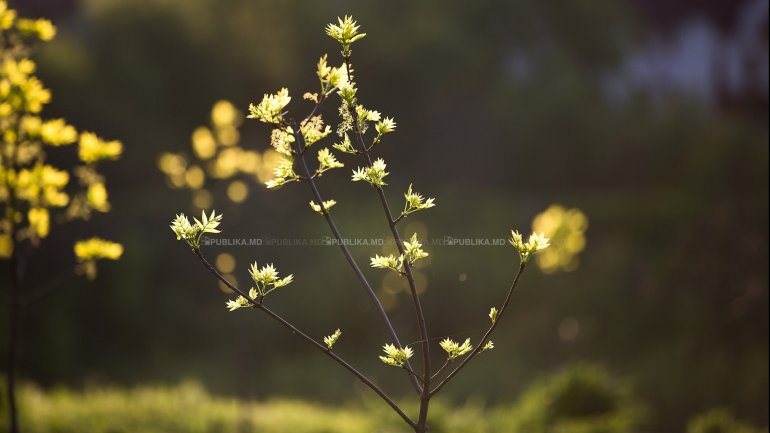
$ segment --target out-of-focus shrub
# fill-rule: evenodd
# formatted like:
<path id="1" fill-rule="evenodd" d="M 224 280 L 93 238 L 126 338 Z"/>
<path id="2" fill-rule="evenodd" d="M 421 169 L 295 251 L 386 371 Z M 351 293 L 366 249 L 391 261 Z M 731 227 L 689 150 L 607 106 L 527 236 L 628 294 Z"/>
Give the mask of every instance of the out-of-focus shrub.
<path id="1" fill-rule="evenodd" d="M 688 424 L 687 433 L 765 433 L 769 430 L 766 428 L 763 430 L 755 428 L 749 424 L 743 423 L 735 419 L 729 411 L 724 409 L 713 409 L 692 419 Z"/>
<path id="2" fill-rule="evenodd" d="M 569 367 L 554 375 L 536 383 L 527 390 L 512 410 L 497 412 L 498 424 L 502 431 L 536 433 L 632 433 L 638 430 L 644 417 L 645 409 L 633 398 L 629 384 L 612 377 L 600 367 L 584 364 L 579 364 Z"/>

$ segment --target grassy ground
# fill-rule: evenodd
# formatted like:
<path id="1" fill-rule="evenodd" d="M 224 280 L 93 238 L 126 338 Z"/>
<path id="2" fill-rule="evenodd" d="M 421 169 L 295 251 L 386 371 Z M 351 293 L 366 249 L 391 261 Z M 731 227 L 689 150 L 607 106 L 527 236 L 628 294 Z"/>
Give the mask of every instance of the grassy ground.
<path id="1" fill-rule="evenodd" d="M 257 402 L 213 396 L 197 383 L 189 382 L 174 386 L 143 386 L 130 389 L 94 387 L 78 391 L 63 389 L 44 391 L 30 384 L 21 386 L 19 397 L 23 433 L 345 433 L 408 433 L 402 421 L 378 400 L 365 398 L 349 405 L 332 407 L 297 400 L 279 399 Z M 438 400 L 432 407 L 430 422 L 432 433 L 491 433 L 514 432 L 539 433 L 645 433 L 645 425 L 650 412 L 636 400 L 624 382 L 613 379 L 601 369 L 585 365 L 576 365 L 532 385 L 514 405 L 491 407 L 473 404 L 452 407 Z M 736 421 L 725 411 L 712 411 L 691 421 L 686 433 L 759 433 L 763 432 Z M 0 433 L 7 428 L 7 410 L 0 411 Z"/>

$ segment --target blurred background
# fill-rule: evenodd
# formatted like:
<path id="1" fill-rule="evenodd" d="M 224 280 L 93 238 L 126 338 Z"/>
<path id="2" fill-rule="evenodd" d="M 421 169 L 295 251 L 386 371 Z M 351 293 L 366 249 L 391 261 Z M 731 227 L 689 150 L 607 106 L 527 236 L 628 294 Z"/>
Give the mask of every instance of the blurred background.
<path id="1" fill-rule="evenodd" d="M 123 260 L 102 264 L 97 281 L 72 280 L 25 313 L 21 377 L 46 389 L 57 386 L 174 384 L 193 379 L 214 395 L 256 399 L 279 396 L 337 405 L 357 397 L 355 379 L 261 315 L 224 309 L 228 297 L 184 245 L 176 241 L 167 225 L 177 212 L 199 214 L 193 193 L 176 187 L 158 165 L 162 153 L 191 153 L 191 133 L 209 122 L 212 105 L 225 98 L 242 111 L 266 94 L 287 86 L 294 97 L 289 109 L 301 117 L 311 105 L 300 96 L 316 89 L 315 64 L 324 52 L 336 66 L 339 48 L 322 30 L 335 17 L 352 13 L 368 36 L 352 47 L 361 103 L 396 119 L 399 127 L 375 151 L 390 164 L 389 198 L 398 208 L 407 185 L 436 200 L 437 208 L 410 216 L 402 227 L 427 239 L 505 239 L 513 227 L 528 232 L 533 219 L 553 204 L 580 209 L 588 219 L 585 248 L 573 263 L 550 272 L 530 267 L 496 338 L 496 348 L 444 390 L 447 403 L 460 405 L 470 399 L 495 408 L 518 402 L 527 386 L 577 361 L 599 366 L 624 382 L 645 407 L 644 430 L 663 433 L 683 431 L 691 417 L 718 406 L 759 427 L 768 424 L 768 4 L 766 0 L 706 1 L 461 1 L 321 2 L 227 0 L 10 0 L 23 16 L 52 18 L 60 32 L 36 53 L 41 78 L 54 94 L 46 113 L 125 144 L 122 161 L 104 166 L 113 212 L 88 223 L 53 231 L 30 265 L 30 285 L 72 268 L 70 241 L 91 232 L 125 244 Z M 229 180 L 206 179 L 207 205 L 224 213 L 225 238 L 263 239 L 262 245 L 210 245 L 205 253 L 245 285 L 249 262 L 272 263 L 297 279 L 269 301 L 274 309 L 318 338 L 342 328 L 341 353 L 397 395 L 409 395 L 403 372 L 383 367 L 376 357 L 388 335 L 337 247 L 286 245 L 281 239 L 314 239 L 330 234 L 323 220 L 308 209 L 309 189 L 298 183 L 267 191 L 255 175 L 242 175 L 235 196 Z M 501 301 L 518 261 L 510 245 L 425 245 L 431 260 L 419 270 L 430 336 L 478 339 L 486 326 L 488 307 Z M 321 193 L 338 201 L 333 214 L 345 237 L 389 238 L 376 196 L 365 186 L 349 182 L 348 170 L 358 163 L 342 155 L 346 167 L 320 178 Z M 408 294 L 383 271 L 365 268 L 406 343 L 419 339 Z M 250 119 L 239 127 L 241 149 L 263 152 L 269 147 L 269 129 Z M 354 245 L 351 250 L 363 265 L 383 247 Z M 337 125 L 336 102 L 324 107 L 325 120 Z"/>

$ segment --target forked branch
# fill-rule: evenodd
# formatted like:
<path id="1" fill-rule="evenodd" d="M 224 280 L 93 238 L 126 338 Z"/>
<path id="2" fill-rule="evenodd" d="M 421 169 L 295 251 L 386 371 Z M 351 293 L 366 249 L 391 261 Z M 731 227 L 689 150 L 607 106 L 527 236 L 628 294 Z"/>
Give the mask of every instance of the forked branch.
<path id="1" fill-rule="evenodd" d="M 363 374 L 331 350 L 325 345 L 317 341 L 287 321 L 264 305 L 262 301 L 254 300 L 246 293 L 231 283 L 218 272 L 205 258 L 199 250 L 192 250 L 207 269 L 221 282 L 231 290 L 237 293 L 249 302 L 254 308 L 262 311 L 286 328 L 328 356 L 355 376 L 379 396 L 407 423 L 413 428 L 417 425 L 387 394 Z"/>

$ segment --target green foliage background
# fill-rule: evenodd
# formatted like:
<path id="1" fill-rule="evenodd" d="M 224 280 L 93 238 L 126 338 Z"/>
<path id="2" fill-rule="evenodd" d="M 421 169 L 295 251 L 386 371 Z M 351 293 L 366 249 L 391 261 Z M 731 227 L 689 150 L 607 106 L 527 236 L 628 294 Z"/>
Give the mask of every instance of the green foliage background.
<path id="1" fill-rule="evenodd" d="M 336 406 L 291 399 L 271 398 L 261 402 L 243 401 L 210 395 L 199 383 L 189 381 L 173 386 L 144 386 L 127 389 L 91 386 L 80 392 L 63 389 L 57 389 L 46 392 L 32 386 L 25 386 L 21 392 L 25 430 L 34 433 L 67 433 L 72 432 L 111 433 L 140 431 L 150 433 L 227 433 L 234 432 L 353 433 L 366 432 L 387 433 L 408 432 L 400 420 L 377 400 L 358 388 L 360 400 Z M 636 398 L 627 381 L 613 377 L 598 366 L 579 363 L 568 367 L 529 386 L 517 402 L 490 407 L 479 400 L 470 400 L 461 405 L 452 405 L 441 399 L 434 403 L 431 419 L 431 430 L 441 433 L 490 433 L 513 432 L 548 433 L 629 433 L 645 431 L 652 425 L 647 419 L 648 408 Z M 715 409 L 694 417 L 688 422 L 687 433 L 767 433 L 735 418 L 727 409 Z"/>
<path id="2" fill-rule="evenodd" d="M 529 2 L 523 1 L 328 2 L 219 0 L 171 1 L 64 0 L 10 2 L 27 14 L 52 17 L 61 33 L 38 53 L 39 74 L 55 95 L 47 113 L 121 139 L 126 147 L 122 163 L 106 168 L 113 208 L 112 218 L 92 227 L 127 246 L 121 263 L 101 268 L 97 283 L 72 282 L 25 315 L 23 377 L 45 386 L 172 384 L 195 377 L 213 394 L 262 399 L 278 396 L 334 404 L 349 401 L 354 380 L 263 318 L 252 314 L 226 314 L 223 293 L 167 229 L 168 220 L 179 210 L 189 211 L 189 195 L 168 189 L 155 165 L 159 152 L 187 150 L 191 130 L 204 122 L 212 103 L 225 97 L 242 108 L 284 85 L 298 92 L 315 88 L 314 65 L 320 55 L 338 49 L 321 31 L 337 15 L 354 14 L 369 35 L 353 49 L 363 101 L 395 116 L 399 129 L 380 150 L 392 169 L 390 193 L 396 198 L 411 182 L 437 199 L 437 208 L 418 216 L 431 237 L 504 238 L 512 227 L 526 228 L 534 215 L 555 201 L 582 209 L 589 216 L 588 245 L 577 271 L 544 277 L 528 271 L 492 353 L 446 389 L 448 408 L 481 397 L 492 407 L 511 407 L 532 380 L 575 360 L 598 361 L 632 382 L 648 409 L 644 414 L 651 432 L 682 432 L 692 416 L 719 405 L 758 425 L 768 425 L 768 164 L 767 89 L 710 103 L 673 90 L 656 96 L 633 87 L 619 103 L 607 98 L 602 77 L 618 70 L 655 32 L 673 32 L 635 2 Z M 340 253 L 331 247 L 211 247 L 211 252 L 228 251 L 237 258 L 239 277 L 245 281 L 248 261 L 273 262 L 298 280 L 270 302 L 279 311 L 319 338 L 339 326 L 345 332 L 339 350 L 397 394 L 408 390 L 399 371 L 379 367 L 376 355 L 386 335 Z M 486 311 L 508 285 L 517 258 L 511 248 L 432 246 L 424 304 L 433 336 L 477 337 L 486 323 Z M 223 232 L 233 237 L 317 238 L 328 230 L 307 205 L 309 191 L 291 184 L 278 193 L 254 187 L 246 204 L 231 208 L 223 199 L 214 205 L 226 215 Z M 374 197 L 341 174 L 324 177 L 321 188 L 336 191 L 335 216 L 347 237 L 388 236 Z M 78 227 L 51 237 L 35 259 L 48 270 L 29 277 L 32 286 L 67 267 L 59 258 L 78 234 Z M 388 298 L 406 341 L 418 340 L 407 298 L 401 293 Z M 249 123 L 242 130 L 242 147 L 267 148 L 267 131 Z M 561 340 L 557 328 L 567 318 L 577 319 L 581 329 L 575 340 Z M 381 250 L 357 246 L 352 252 L 363 261 Z M 236 403 L 223 399 L 223 412 Z"/>

